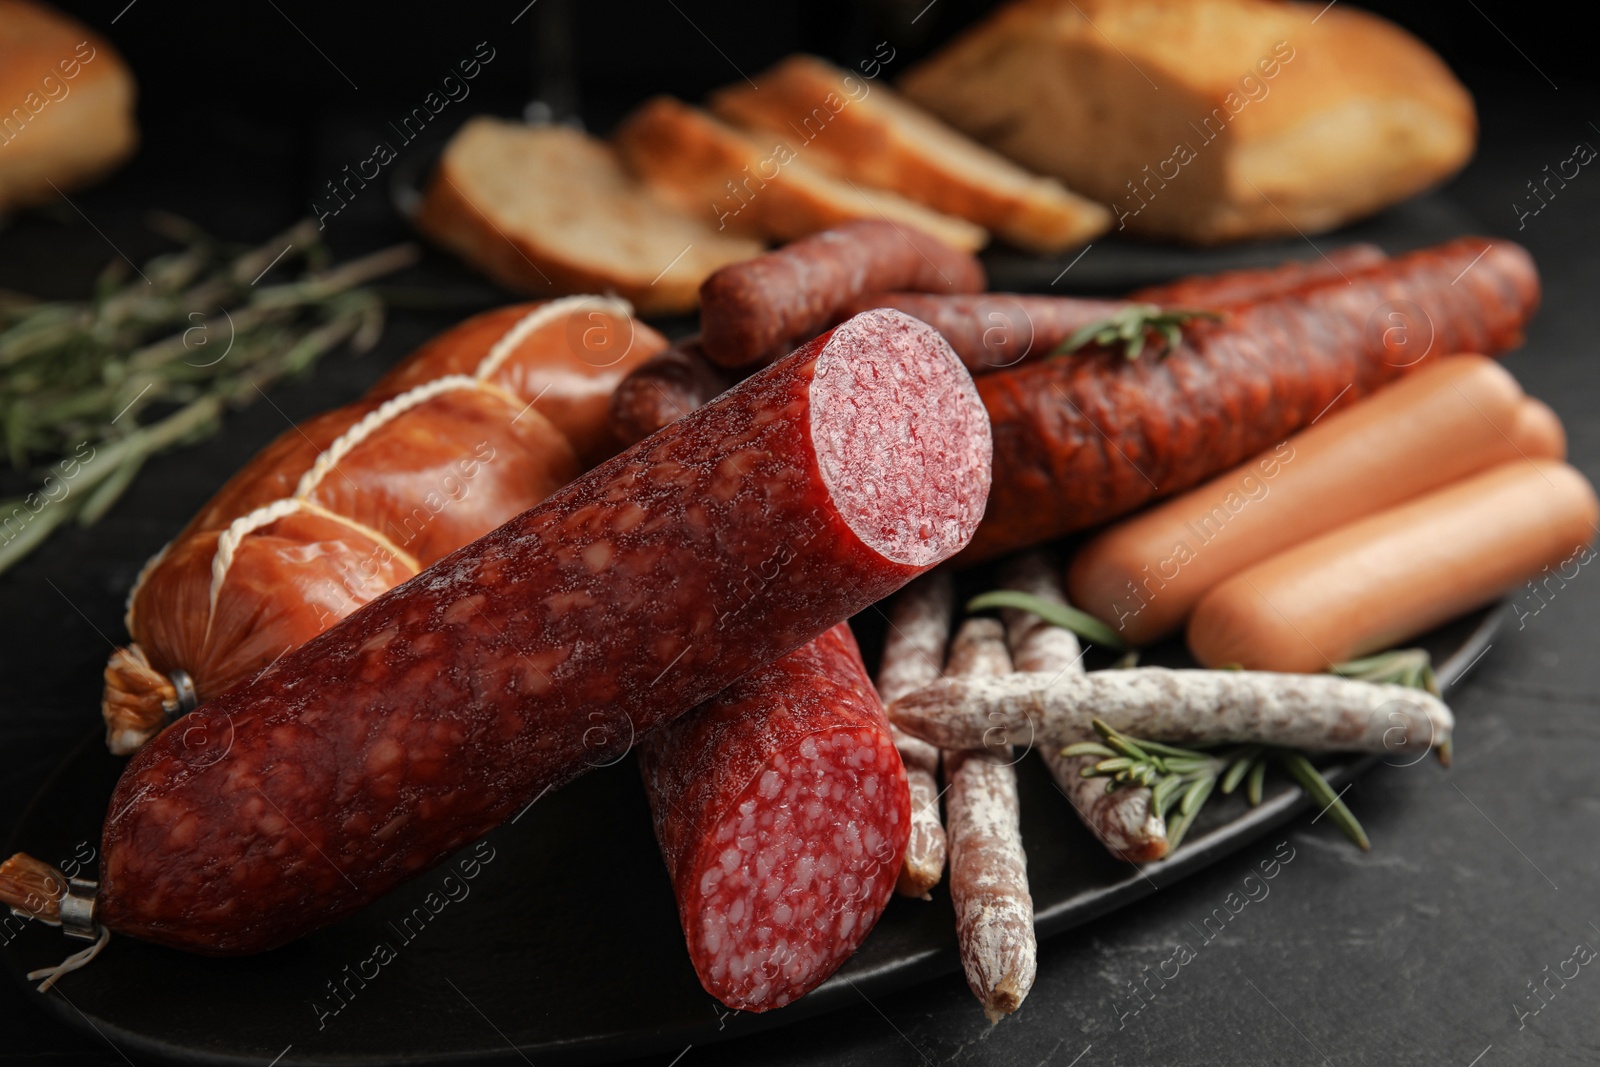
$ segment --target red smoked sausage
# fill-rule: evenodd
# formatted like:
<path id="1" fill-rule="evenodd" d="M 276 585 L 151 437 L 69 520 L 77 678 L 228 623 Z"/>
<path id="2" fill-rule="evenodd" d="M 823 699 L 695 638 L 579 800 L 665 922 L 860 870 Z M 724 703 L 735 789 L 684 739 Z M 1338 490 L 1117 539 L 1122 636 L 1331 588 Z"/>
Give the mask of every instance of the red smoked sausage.
<path id="1" fill-rule="evenodd" d="M 801 648 L 740 680 L 640 744 L 639 757 L 659 843 L 671 877 L 692 962 L 704 988 L 729 1008 L 758 1012 L 784 1006 L 819 985 L 864 942 L 893 893 L 910 827 L 910 799 L 904 771 L 884 713 L 848 625 L 841 623 Z"/>
<path id="2" fill-rule="evenodd" d="M 1003 293 L 960 294 L 895 292 L 869 293 L 849 303 L 839 318 L 875 307 L 895 307 L 938 328 L 973 374 L 987 373 L 1048 356 L 1081 328 L 1103 321 L 1134 304 L 1155 304 L 1176 309 L 1213 309 L 1275 297 L 1309 284 L 1330 281 L 1383 262 L 1386 256 L 1376 246 L 1359 244 L 1336 250 L 1316 260 L 1287 262 L 1273 267 L 1199 275 L 1144 289 L 1118 300 Z"/>
<path id="3" fill-rule="evenodd" d="M 637 367 L 619 383 L 611 399 L 610 418 L 613 435 L 625 445 L 632 445 L 686 414 L 709 402 L 734 384 L 736 376 L 706 360 L 697 336 L 677 342 Z"/>
<path id="4" fill-rule="evenodd" d="M 983 512 L 992 456 L 987 421 L 966 371 L 932 328 L 890 310 L 855 317 L 373 602 L 167 729 L 133 757 L 115 790 L 104 833 L 97 916 L 107 928 L 184 950 L 223 955 L 268 950 L 347 915 L 430 867 L 593 764 L 614 760 L 632 741 L 886 595 L 965 545 Z"/>
<path id="5" fill-rule="evenodd" d="M 977 259 L 909 226 L 878 220 L 859 220 L 795 241 L 777 250 L 719 269 L 704 282 L 700 291 L 702 342 L 706 356 L 723 367 L 747 366 L 774 357 L 788 343 L 805 340 L 838 320 L 853 298 L 876 291 L 905 290 L 970 294 L 984 290 L 987 276 Z"/>
<path id="6" fill-rule="evenodd" d="M 1539 277 L 1528 254 L 1513 242 L 1465 238 L 1386 261 L 1365 271 L 1228 311 L 1223 321 L 1190 323 L 1181 348 L 1160 358 L 1125 359 L 1120 352 L 1088 352 L 982 376 L 977 383 L 995 430 L 995 478 L 986 520 L 962 560 L 973 563 L 1123 515 L 1150 500 L 1187 488 L 1268 448 L 1321 414 L 1366 395 L 1428 359 L 1460 352 L 1498 353 L 1516 345 L 1539 299 Z"/>
<path id="7" fill-rule="evenodd" d="M 1311 284 L 1344 280 L 1351 275 L 1383 263 L 1386 257 L 1382 249 L 1374 245 L 1358 243 L 1333 250 L 1324 255 L 1302 261 L 1292 261 L 1265 268 L 1242 269 L 1187 277 L 1137 290 L 1128 297 L 1129 301 L 1158 304 L 1169 307 L 1208 308 L 1260 300 Z"/>

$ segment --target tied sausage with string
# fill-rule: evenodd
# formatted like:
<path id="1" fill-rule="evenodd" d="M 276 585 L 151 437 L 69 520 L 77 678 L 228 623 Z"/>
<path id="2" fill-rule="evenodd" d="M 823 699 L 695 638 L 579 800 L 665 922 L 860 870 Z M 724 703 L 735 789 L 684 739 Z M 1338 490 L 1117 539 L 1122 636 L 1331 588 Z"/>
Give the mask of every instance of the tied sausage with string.
<path id="1" fill-rule="evenodd" d="M 821 983 L 863 943 L 893 894 L 910 826 L 911 799 L 894 740 L 848 624 L 842 623 L 781 659 L 748 675 L 640 744 L 640 763 L 657 835 L 671 878 L 691 959 L 704 988 L 730 1009 L 759 1012 L 787 1005 Z"/>
<path id="2" fill-rule="evenodd" d="M 966 371 L 931 327 L 890 310 L 855 317 L 371 603 L 159 735 L 130 761 L 108 806 L 95 915 L 102 927 L 184 950 L 220 956 L 267 950 L 336 921 L 431 867 L 589 767 L 616 760 L 633 741 L 880 599 L 963 547 L 983 514 L 992 460 L 988 423 Z"/>
<path id="3" fill-rule="evenodd" d="M 142 571 L 129 596 L 126 625 L 134 641 L 114 652 L 106 668 L 102 709 L 112 752 L 129 755 L 161 729 L 170 717 L 218 694 L 447 554 L 530 507 L 612 450 L 607 423 L 608 393 L 621 376 L 666 344 L 663 338 L 631 316 L 629 305 L 611 298 L 583 296 L 486 312 L 438 336 L 380 381 L 365 399 L 290 428 L 238 473 Z"/>

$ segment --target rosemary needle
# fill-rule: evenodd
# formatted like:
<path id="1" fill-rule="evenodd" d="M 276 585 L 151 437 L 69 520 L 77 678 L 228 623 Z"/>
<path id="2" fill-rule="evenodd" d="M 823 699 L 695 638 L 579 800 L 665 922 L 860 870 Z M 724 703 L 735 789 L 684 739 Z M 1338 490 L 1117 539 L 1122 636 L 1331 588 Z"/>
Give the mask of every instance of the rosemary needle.
<path id="1" fill-rule="evenodd" d="M 87 300 L 47 301 L 0 291 L 0 439 L 14 469 L 35 468 L 41 484 L 22 498 L 0 503 L 0 573 L 19 561 L 70 519 L 88 526 L 114 506 L 152 455 L 215 433 L 225 408 L 247 405 L 278 379 L 306 372 L 321 356 L 343 345 L 362 352 L 376 343 L 384 322 L 383 303 L 365 284 L 416 261 L 415 246 L 402 245 L 334 267 L 313 220 L 305 220 L 253 250 L 225 245 L 185 219 L 157 213 L 150 227 L 183 247 L 151 258 L 137 278 L 120 257 L 99 275 Z"/>

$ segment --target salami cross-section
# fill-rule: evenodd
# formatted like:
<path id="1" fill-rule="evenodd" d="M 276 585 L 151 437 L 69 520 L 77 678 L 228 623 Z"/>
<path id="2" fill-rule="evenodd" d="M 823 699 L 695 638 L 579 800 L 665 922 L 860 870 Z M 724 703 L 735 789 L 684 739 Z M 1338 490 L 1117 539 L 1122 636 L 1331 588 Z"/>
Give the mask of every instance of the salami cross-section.
<path id="1" fill-rule="evenodd" d="M 840 624 L 788 655 L 740 680 L 640 745 L 640 761 L 658 838 L 672 880 L 692 962 L 705 989 L 731 1008 L 760 1012 L 788 1004 L 829 977 L 867 937 L 893 893 L 910 827 L 910 796 L 893 737 L 847 624 Z"/>
<path id="2" fill-rule="evenodd" d="M 378 599 L 164 731 L 132 759 L 112 798 L 104 834 L 97 917 L 109 929 L 199 953 L 241 954 L 275 947 L 355 911 L 504 821 L 537 797 L 618 754 L 628 743 L 883 597 L 967 544 L 984 510 L 991 456 L 988 422 L 967 373 L 935 330 L 896 311 L 876 311 L 855 317 Z"/>

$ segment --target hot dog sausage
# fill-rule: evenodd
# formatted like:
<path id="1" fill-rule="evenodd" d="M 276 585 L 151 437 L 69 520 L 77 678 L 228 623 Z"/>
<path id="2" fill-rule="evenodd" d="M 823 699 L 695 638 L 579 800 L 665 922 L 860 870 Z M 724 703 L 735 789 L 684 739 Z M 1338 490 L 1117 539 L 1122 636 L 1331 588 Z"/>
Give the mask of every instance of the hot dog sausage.
<path id="1" fill-rule="evenodd" d="M 1128 360 L 1119 352 L 1086 353 L 980 376 L 977 383 L 995 428 L 996 474 L 988 516 L 962 560 L 973 562 L 1104 522 L 1160 496 L 1180 491 L 1271 447 L 1319 415 L 1370 393 L 1429 359 L 1466 350 L 1495 354 L 1517 344 L 1538 299 L 1538 276 L 1527 253 L 1511 242 L 1466 238 L 1400 257 L 1342 279 L 1228 310 L 1223 321 L 1190 323 L 1182 346 L 1161 358 Z"/>
<path id="2" fill-rule="evenodd" d="M 1456 356 L 1435 362 L 1356 405 L 1328 416 L 1252 460 L 1196 488 L 1111 527 L 1084 546 L 1072 562 L 1068 582 L 1073 603 L 1112 625 L 1130 644 L 1145 646 L 1179 629 L 1201 596 L 1228 577 L 1296 544 L 1489 467 L 1524 456 L 1550 458 L 1548 435 L 1537 427 L 1523 427 L 1525 398 L 1511 374 L 1484 356 Z"/>
<path id="3" fill-rule="evenodd" d="M 365 607 L 166 730 L 132 759 L 113 796 L 103 837 L 98 917 L 107 928 L 198 953 L 237 954 L 265 950 L 334 921 L 437 863 L 533 801 L 725 687 L 891 592 L 964 545 L 982 513 L 992 457 L 987 422 L 964 368 L 930 327 L 890 310 L 859 315 Z"/>
<path id="4" fill-rule="evenodd" d="M 443 556 L 524 510 L 573 478 L 581 469 L 575 441 L 593 454 L 609 437 L 603 400 L 597 409 L 592 395 L 666 341 L 612 298 L 576 297 L 491 311 L 440 335 L 382 379 L 367 398 L 288 430 L 231 479 L 141 574 L 129 596 L 127 624 L 134 643 L 114 652 L 105 671 L 104 713 L 109 747 L 120 755 L 133 752 L 175 714 L 226 689 Z"/>
<path id="5" fill-rule="evenodd" d="M 729 1008 L 759 1012 L 783 1006 L 820 984 L 862 944 L 892 895 L 909 829 L 911 799 L 889 727 L 848 625 L 841 623 L 801 648 L 740 680 L 641 743 L 639 757 L 659 842 L 671 877 L 691 958 L 704 988 Z"/>
<path id="6" fill-rule="evenodd" d="M 806 237 L 775 251 L 719 269 L 704 282 L 700 291 L 702 340 L 706 356 L 724 368 L 756 364 L 782 351 L 784 345 L 809 338 L 835 321 L 854 298 L 875 291 L 900 290 L 959 293 L 982 292 L 986 276 L 977 259 L 909 226 L 878 220 L 861 220 Z"/>
<path id="7" fill-rule="evenodd" d="M 1594 555 L 1589 548 L 1600 513 L 1593 490 L 1580 472 L 1558 461 L 1517 459 L 1332 531 L 1253 566 L 1214 588 L 1198 604 L 1186 630 L 1189 646 L 1202 665 L 1241 664 L 1247 668 L 1278 671 L 1320 671 L 1335 663 L 1398 645 L 1447 620 L 1490 601 L 1547 567 L 1575 570 Z"/>

